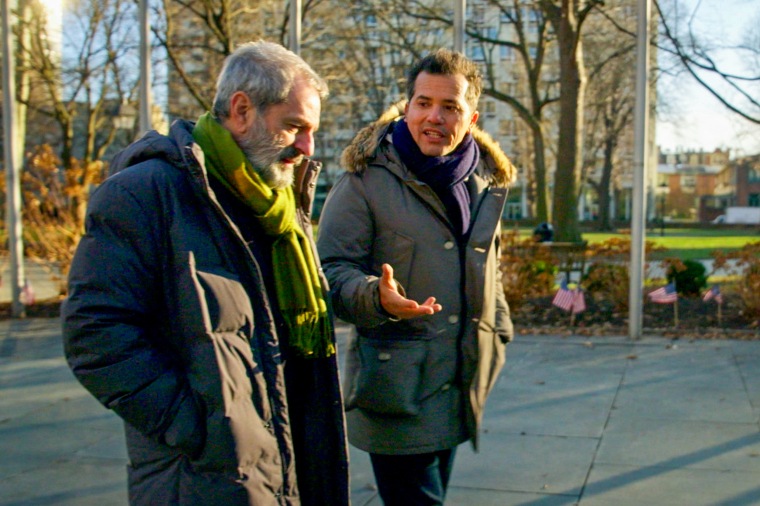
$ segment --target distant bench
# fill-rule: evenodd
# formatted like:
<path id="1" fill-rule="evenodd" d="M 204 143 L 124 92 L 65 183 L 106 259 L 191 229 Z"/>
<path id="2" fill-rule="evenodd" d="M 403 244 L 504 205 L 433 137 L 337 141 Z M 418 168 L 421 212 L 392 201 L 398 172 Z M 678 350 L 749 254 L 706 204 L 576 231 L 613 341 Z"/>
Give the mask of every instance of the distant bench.
<path id="1" fill-rule="evenodd" d="M 545 256 L 538 254 L 548 251 L 550 257 L 553 263 L 558 267 L 558 271 L 564 274 L 568 282 L 579 282 L 584 274 L 586 263 L 587 241 L 580 242 L 550 242 L 527 244 L 522 244 L 510 247 L 511 253 L 516 256 L 524 258 L 531 258 Z"/>

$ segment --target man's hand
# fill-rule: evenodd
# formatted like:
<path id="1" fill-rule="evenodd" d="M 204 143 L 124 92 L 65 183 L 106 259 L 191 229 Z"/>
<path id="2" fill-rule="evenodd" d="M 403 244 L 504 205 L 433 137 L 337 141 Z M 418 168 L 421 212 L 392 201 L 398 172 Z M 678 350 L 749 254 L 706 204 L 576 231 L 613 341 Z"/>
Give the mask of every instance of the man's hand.
<path id="1" fill-rule="evenodd" d="M 398 285 L 393 276 L 393 268 L 388 264 L 383 264 L 382 269 L 382 276 L 379 285 L 380 302 L 384 310 L 399 319 L 409 319 L 427 315 L 431 315 L 442 310 L 442 305 L 435 303 L 435 297 L 430 297 L 422 304 L 404 297 L 398 292 Z"/>

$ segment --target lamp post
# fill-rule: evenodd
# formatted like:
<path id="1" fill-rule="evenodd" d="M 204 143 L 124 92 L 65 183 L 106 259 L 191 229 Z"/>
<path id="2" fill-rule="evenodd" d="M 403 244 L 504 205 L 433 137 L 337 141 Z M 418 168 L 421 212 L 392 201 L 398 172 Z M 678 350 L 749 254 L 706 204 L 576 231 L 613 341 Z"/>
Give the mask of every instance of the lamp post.
<path id="1" fill-rule="evenodd" d="M 660 222 L 661 226 L 660 235 L 664 237 L 665 221 L 666 212 L 665 210 L 666 198 L 669 192 L 669 188 L 667 183 L 663 182 L 658 186 L 657 192 L 660 196 Z"/>

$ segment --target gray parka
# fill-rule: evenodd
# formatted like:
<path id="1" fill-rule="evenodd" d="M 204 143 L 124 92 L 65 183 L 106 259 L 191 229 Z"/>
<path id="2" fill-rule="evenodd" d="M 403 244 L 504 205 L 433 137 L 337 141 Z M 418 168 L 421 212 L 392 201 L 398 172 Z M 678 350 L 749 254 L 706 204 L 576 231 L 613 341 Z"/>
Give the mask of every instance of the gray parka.
<path id="1" fill-rule="evenodd" d="M 341 159 L 346 170 L 331 191 L 321 214 L 317 246 L 330 286 L 336 315 L 354 324 L 356 331 L 347 349 L 344 387 L 350 442 L 365 451 L 383 454 L 414 454 L 449 449 L 469 439 L 477 449 L 478 430 L 486 399 L 505 361 L 505 344 L 512 338 L 513 330 L 501 283 L 500 260 L 500 221 L 507 194 L 507 186 L 514 178 L 514 167 L 491 137 L 476 128 L 472 131 L 481 151 L 481 164 L 466 184 L 471 196 L 471 223 L 466 242 L 460 242 L 448 219 L 444 206 L 431 187 L 417 180 L 411 171 L 403 165 L 391 143 L 392 122 L 398 121 L 403 105 L 395 107 L 373 124 L 359 132 Z M 378 283 L 383 263 L 390 264 L 407 297 L 420 302 L 433 295 L 444 309 L 429 317 L 394 321 L 380 308 Z"/>
<path id="2" fill-rule="evenodd" d="M 86 233 L 79 244 L 69 275 L 69 295 L 62 308 L 64 351 L 75 376 L 100 402 L 124 419 L 129 462 L 128 473 L 130 503 L 134 505 L 257 505 L 344 505 L 349 503 L 346 439 L 336 357 L 308 360 L 285 356 L 279 344 L 286 338 L 277 324 L 276 312 L 254 251 L 260 240 L 245 219 L 251 213 L 243 211 L 231 218 L 219 192 L 214 193 L 207 178 L 200 147 L 193 142 L 191 122 L 178 121 L 166 137 L 152 131 L 115 158 L 112 175 L 91 195 L 86 222 Z M 309 213 L 318 166 L 306 163 L 295 184 L 300 222 L 310 237 Z"/>

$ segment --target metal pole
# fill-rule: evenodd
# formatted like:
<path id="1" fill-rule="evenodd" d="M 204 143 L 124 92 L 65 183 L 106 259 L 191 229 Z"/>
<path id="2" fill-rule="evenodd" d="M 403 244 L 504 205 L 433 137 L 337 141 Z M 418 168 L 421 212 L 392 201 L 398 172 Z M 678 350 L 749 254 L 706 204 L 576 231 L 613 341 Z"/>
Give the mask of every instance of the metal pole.
<path id="1" fill-rule="evenodd" d="M 11 312 L 13 317 L 25 317 L 25 308 L 21 301 L 21 292 L 24 281 L 24 264 L 21 213 L 21 196 L 19 168 L 16 163 L 19 139 L 17 139 L 16 130 L 15 70 L 13 36 L 10 26 L 10 8 L 8 4 L 10 0 L 2 0 L 2 33 L 3 63 L 2 67 L 3 81 L 3 116 L 4 138 L 4 159 L 6 176 L 7 200 L 6 217 L 5 217 L 10 256 L 11 294 Z"/>
<path id="2" fill-rule="evenodd" d="M 650 0 L 639 0 L 637 47 L 636 99 L 634 123 L 634 167 L 633 210 L 631 218 L 631 255 L 629 297 L 629 338 L 640 339 L 642 330 L 643 295 L 643 267 L 645 259 L 645 228 L 646 206 L 644 186 L 646 170 L 649 108 L 649 36 Z"/>
<path id="3" fill-rule="evenodd" d="M 453 29 L 454 27 L 454 50 L 463 53 L 465 52 L 465 30 L 466 0 L 454 0 L 454 11 L 455 15 Z"/>
<path id="4" fill-rule="evenodd" d="M 301 0 L 290 0 L 290 50 L 300 56 L 301 48 Z"/>
<path id="5" fill-rule="evenodd" d="M 140 91 L 139 126 L 141 135 L 152 129 L 151 111 L 152 107 L 151 86 L 151 58 L 149 32 L 148 0 L 139 0 L 140 34 Z"/>

